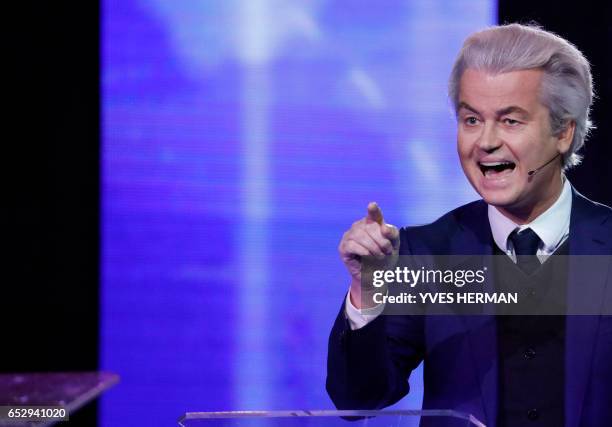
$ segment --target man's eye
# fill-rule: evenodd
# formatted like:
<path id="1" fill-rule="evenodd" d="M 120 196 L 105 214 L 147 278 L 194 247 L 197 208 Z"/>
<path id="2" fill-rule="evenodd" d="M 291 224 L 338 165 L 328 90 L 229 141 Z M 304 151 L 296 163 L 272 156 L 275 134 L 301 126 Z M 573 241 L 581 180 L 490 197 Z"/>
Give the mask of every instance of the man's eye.
<path id="1" fill-rule="evenodd" d="M 466 125 L 472 126 L 476 125 L 478 122 L 477 118 L 473 117 L 467 117 L 464 121 Z"/>
<path id="2" fill-rule="evenodd" d="M 506 118 L 505 120 L 504 118 L 504 123 L 510 126 L 515 126 L 520 124 L 520 122 L 516 120 L 510 118 Z"/>

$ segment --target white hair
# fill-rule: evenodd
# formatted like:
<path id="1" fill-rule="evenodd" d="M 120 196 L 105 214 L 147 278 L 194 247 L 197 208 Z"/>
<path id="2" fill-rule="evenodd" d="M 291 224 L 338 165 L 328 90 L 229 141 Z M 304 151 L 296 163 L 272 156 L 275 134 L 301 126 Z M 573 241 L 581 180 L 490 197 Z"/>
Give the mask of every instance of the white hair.
<path id="1" fill-rule="evenodd" d="M 583 145 L 593 125 L 589 118 L 589 113 L 593 98 L 592 78 L 589 63 L 581 52 L 567 40 L 533 25 L 510 24 L 488 28 L 470 35 L 466 40 L 454 64 L 449 80 L 449 97 L 457 111 L 459 100 L 459 84 L 464 71 L 469 68 L 495 73 L 501 73 L 529 69 L 540 69 L 544 72 L 539 96 L 542 103 L 549 109 L 552 134 L 557 135 L 565 129 L 570 122 L 575 122 L 575 133 L 569 149 L 563 156 L 563 168 L 567 169 L 580 163 L 582 157 L 577 153 Z"/>

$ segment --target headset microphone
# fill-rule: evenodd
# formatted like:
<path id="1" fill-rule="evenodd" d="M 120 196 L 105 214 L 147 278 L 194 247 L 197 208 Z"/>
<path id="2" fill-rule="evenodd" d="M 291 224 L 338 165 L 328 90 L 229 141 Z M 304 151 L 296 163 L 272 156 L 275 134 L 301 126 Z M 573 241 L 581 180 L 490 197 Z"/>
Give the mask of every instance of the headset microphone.
<path id="1" fill-rule="evenodd" d="M 556 155 L 547 162 L 541 166 L 535 169 L 528 172 L 528 176 L 533 176 L 542 169 L 546 166 L 552 162 L 558 157 L 562 154 L 559 153 Z"/>

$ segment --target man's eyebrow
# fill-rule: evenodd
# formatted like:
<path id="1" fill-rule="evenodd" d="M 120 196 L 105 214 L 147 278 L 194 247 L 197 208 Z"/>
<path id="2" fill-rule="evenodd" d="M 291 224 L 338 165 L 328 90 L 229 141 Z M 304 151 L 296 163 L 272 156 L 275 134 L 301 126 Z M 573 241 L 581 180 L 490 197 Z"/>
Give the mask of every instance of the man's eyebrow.
<path id="1" fill-rule="evenodd" d="M 516 113 L 526 118 L 527 118 L 531 117 L 528 111 L 520 107 L 516 106 L 510 106 L 508 107 L 507 107 L 497 111 L 496 114 L 499 117 L 507 114 Z"/>
<path id="2" fill-rule="evenodd" d="M 480 112 L 465 102 L 460 102 L 458 106 L 457 111 L 458 111 L 461 109 L 466 109 L 478 115 L 480 115 Z"/>

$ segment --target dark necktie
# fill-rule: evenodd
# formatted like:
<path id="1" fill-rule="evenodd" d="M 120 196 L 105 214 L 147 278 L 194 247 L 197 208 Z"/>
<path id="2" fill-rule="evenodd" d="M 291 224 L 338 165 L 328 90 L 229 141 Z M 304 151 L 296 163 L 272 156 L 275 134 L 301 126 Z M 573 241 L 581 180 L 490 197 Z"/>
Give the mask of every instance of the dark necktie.
<path id="1" fill-rule="evenodd" d="M 532 274 L 541 264 L 536 255 L 541 239 L 532 229 L 528 228 L 521 231 L 517 229 L 512 232 L 509 237 L 513 244 L 518 266 L 523 271 L 528 274 Z"/>

